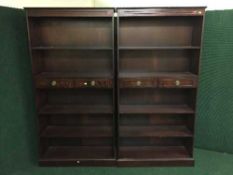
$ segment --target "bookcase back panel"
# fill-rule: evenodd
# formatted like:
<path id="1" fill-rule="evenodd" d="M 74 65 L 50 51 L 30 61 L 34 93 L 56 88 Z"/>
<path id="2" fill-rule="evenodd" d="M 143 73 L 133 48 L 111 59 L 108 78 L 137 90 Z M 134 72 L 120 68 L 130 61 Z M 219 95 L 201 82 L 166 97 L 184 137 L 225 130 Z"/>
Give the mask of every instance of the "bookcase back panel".
<path id="1" fill-rule="evenodd" d="M 57 125 L 70 126 L 74 125 L 75 126 L 87 126 L 104 125 L 111 126 L 113 123 L 113 116 L 108 114 L 91 114 L 93 115 L 87 114 L 69 114 L 65 115 L 53 114 L 54 115 L 48 115 L 43 117 L 47 119 L 47 124 L 50 125 Z"/>
<path id="2" fill-rule="evenodd" d="M 187 121 L 188 120 L 192 117 L 191 116 L 179 114 L 126 114 L 124 115 L 120 115 L 119 122 L 120 125 L 139 125 L 143 126 L 144 125 L 185 125 Z"/>
<path id="3" fill-rule="evenodd" d="M 32 46 L 35 47 L 65 47 L 112 47 L 112 18 L 72 18 L 64 17 L 66 18 L 58 17 L 59 18 L 51 17 L 42 17 L 38 18 L 38 17 L 34 18 L 30 18 L 31 38 Z"/>
<path id="4" fill-rule="evenodd" d="M 158 104 L 162 105 L 169 104 L 167 105 L 177 104 L 175 105 L 182 104 L 187 104 L 189 103 L 190 91 L 186 89 L 139 89 L 124 89 L 120 91 L 120 95 L 119 102 L 122 106 L 122 104 L 139 105 L 153 105 Z"/>
<path id="5" fill-rule="evenodd" d="M 183 146 L 184 144 L 184 140 L 188 140 L 190 138 L 183 139 L 185 138 L 152 138 L 154 137 L 148 138 L 139 138 L 141 137 L 137 138 L 127 137 L 123 137 L 119 139 L 120 141 L 120 146 Z"/>
<path id="6" fill-rule="evenodd" d="M 120 18 L 119 23 L 120 28 L 119 29 L 119 45 L 123 47 L 126 46 L 185 46 L 200 46 L 201 37 L 200 36 L 202 17 L 144 17 L 135 17 L 131 18 Z"/>
<path id="7" fill-rule="evenodd" d="M 112 99 L 112 91 L 110 90 L 102 90 L 84 89 L 80 89 L 78 90 L 56 90 L 50 91 L 47 93 L 48 97 L 48 103 L 51 104 L 69 104 L 96 105 L 105 104 L 112 105 L 113 100 Z"/>
<path id="8" fill-rule="evenodd" d="M 113 139 L 111 138 L 50 138 L 49 143 L 50 146 L 111 146 L 113 143 Z M 47 139 L 42 138 L 45 140 Z"/>
<path id="9" fill-rule="evenodd" d="M 112 54 L 111 50 L 106 52 L 106 51 L 91 51 L 70 50 L 60 50 L 58 51 L 48 50 L 46 51 L 34 51 L 33 53 L 34 57 L 33 62 L 34 62 L 36 67 L 38 67 L 38 72 L 62 72 L 67 73 L 65 72 L 87 73 L 106 73 L 111 74 L 113 69 L 112 60 Z"/>
<path id="10" fill-rule="evenodd" d="M 119 58 L 119 71 L 122 72 L 135 72 L 140 73 L 140 72 L 144 73 L 157 72 L 193 72 L 192 68 L 193 62 L 198 59 L 192 55 L 192 53 L 197 51 L 183 50 L 145 50 L 135 50 L 131 51 L 127 50 L 128 51 L 120 51 Z"/>

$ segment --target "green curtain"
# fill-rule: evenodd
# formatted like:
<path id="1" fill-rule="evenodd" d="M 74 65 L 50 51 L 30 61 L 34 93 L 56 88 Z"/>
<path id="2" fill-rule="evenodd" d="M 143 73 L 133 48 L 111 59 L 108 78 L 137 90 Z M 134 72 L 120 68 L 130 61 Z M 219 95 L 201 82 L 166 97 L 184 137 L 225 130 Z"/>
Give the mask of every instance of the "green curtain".
<path id="1" fill-rule="evenodd" d="M 201 71 L 198 100 L 198 113 L 196 121 L 196 136 L 195 145 L 199 147 L 219 151 L 233 153 L 233 10 L 226 10 L 222 11 L 207 11 L 205 19 L 204 32 L 203 47 L 201 57 Z"/>
<path id="2" fill-rule="evenodd" d="M 36 126 L 33 90 L 32 85 L 32 80 L 30 60 L 27 41 L 27 28 L 25 14 L 23 10 L 0 7 L 0 130 L 0 172 L 5 170 L 12 171 L 15 169 L 26 167 L 31 162 L 36 163 L 37 155 L 37 136 L 35 126 Z"/>

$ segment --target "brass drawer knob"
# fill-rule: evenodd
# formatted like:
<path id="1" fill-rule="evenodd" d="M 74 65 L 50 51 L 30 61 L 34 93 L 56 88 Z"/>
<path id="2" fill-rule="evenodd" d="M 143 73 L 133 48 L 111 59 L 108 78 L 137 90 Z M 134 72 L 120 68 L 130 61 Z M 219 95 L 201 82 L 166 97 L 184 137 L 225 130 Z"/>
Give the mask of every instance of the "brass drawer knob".
<path id="1" fill-rule="evenodd" d="M 95 86 L 95 81 L 91 81 L 91 86 Z"/>
<path id="2" fill-rule="evenodd" d="M 180 85 L 180 81 L 178 80 L 176 80 L 175 83 L 176 86 L 179 86 Z"/>
<path id="3" fill-rule="evenodd" d="M 141 86 L 142 82 L 140 81 L 138 81 L 136 82 L 137 86 Z"/>
<path id="4" fill-rule="evenodd" d="M 51 82 L 51 86 L 56 86 L 57 84 L 58 83 L 54 80 L 52 81 Z"/>
<path id="5" fill-rule="evenodd" d="M 87 82 L 82 83 L 85 85 L 83 86 L 87 86 Z"/>
<path id="6" fill-rule="evenodd" d="M 202 11 L 193 11 L 194 14 L 202 14 Z"/>

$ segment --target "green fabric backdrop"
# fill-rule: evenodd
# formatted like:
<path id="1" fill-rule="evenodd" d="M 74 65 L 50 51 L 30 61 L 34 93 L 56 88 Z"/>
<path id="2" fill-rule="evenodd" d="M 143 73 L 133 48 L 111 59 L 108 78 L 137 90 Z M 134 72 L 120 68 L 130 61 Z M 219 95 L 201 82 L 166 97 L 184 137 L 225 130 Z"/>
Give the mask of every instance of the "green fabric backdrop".
<path id="1" fill-rule="evenodd" d="M 111 173 L 118 174 L 133 174 L 137 173 L 142 174 L 149 174 L 153 173 L 162 174 L 173 174 L 182 172 L 185 174 L 206 174 L 202 168 L 206 167 L 210 173 L 215 171 L 214 167 L 219 167 L 225 169 L 225 174 L 229 174 L 228 170 L 233 163 L 233 159 L 226 155 L 221 155 L 218 153 L 209 154 L 211 152 L 198 150 L 196 158 L 198 161 L 195 169 L 183 168 L 178 169 L 174 168 L 169 169 L 157 168 L 148 168 L 133 169 L 127 168 L 123 169 L 109 168 L 80 168 L 77 172 L 77 168 L 37 168 L 37 145 L 36 122 L 30 61 L 27 42 L 27 38 L 25 14 L 22 10 L 0 7 L 0 175 L 23 174 L 62 174 L 66 173 L 71 174 L 88 174 L 86 173 L 107 174 Z M 196 140 L 195 145 L 202 148 L 233 153 L 233 89 L 233 9 L 226 11 L 213 11 L 207 12 L 206 17 L 204 36 L 204 47 L 202 57 L 201 75 L 200 84 L 200 91 L 198 101 L 198 114 L 196 122 Z M 219 164 L 225 160 L 228 161 L 223 165 Z M 212 155 L 219 156 L 217 161 Z M 211 166 L 206 163 L 211 162 Z"/>
<path id="2" fill-rule="evenodd" d="M 27 41 L 27 29 L 26 25 L 25 14 L 23 10 L 0 7 L 0 129 L 0 172 L 5 170 L 12 171 L 15 169 L 26 167 L 30 161 L 36 162 L 37 150 L 37 138 L 35 126 L 36 121 L 34 103 L 34 98 L 33 93 L 30 60 Z"/>
<path id="3" fill-rule="evenodd" d="M 205 20 L 203 48 L 201 59 L 201 71 L 198 101 L 198 113 L 196 123 L 196 146 L 203 148 L 225 152 L 233 153 L 233 10 L 226 10 L 224 11 L 211 11 L 207 12 Z"/>

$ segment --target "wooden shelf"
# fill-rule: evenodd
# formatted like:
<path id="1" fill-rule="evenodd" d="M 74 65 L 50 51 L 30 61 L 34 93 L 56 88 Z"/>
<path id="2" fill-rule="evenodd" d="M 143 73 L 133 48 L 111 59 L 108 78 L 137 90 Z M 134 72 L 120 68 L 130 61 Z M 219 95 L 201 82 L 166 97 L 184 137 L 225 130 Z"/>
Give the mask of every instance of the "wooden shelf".
<path id="1" fill-rule="evenodd" d="M 33 45 L 32 50 L 85 50 L 83 51 L 87 50 L 85 51 L 96 50 L 111 50 L 114 48 L 110 47 L 78 47 L 72 46 L 74 47 L 70 46 L 34 46 Z"/>
<path id="2" fill-rule="evenodd" d="M 112 127 L 104 126 L 64 126 L 48 126 L 41 132 L 40 136 L 43 137 L 49 137 L 47 138 L 54 137 L 58 137 L 79 138 L 97 138 L 108 137 L 112 137 L 112 131 L 113 131 Z"/>
<path id="3" fill-rule="evenodd" d="M 190 107 L 187 105 L 120 105 L 119 108 L 119 113 L 122 114 L 157 114 L 155 113 L 162 114 L 193 114 L 194 112 L 194 110 Z"/>
<path id="4" fill-rule="evenodd" d="M 48 148 L 43 155 L 42 154 L 41 160 L 44 160 L 49 159 L 47 160 L 55 159 L 64 160 L 71 159 L 75 159 L 74 161 L 78 159 L 97 159 L 102 158 L 100 159 L 108 158 L 112 158 L 113 152 L 113 151 L 112 147 L 108 146 L 66 146 L 52 146 Z"/>
<path id="5" fill-rule="evenodd" d="M 122 158 L 126 158 L 131 159 L 129 158 L 146 159 L 171 159 L 169 160 L 180 158 L 191 158 L 187 150 L 184 146 L 120 146 L 119 149 L 119 157 Z"/>
<path id="6" fill-rule="evenodd" d="M 168 126 L 120 126 L 119 133 L 120 131 L 120 137 L 159 137 L 159 138 L 166 137 L 191 137 L 193 136 L 190 130 L 185 126 L 174 126 L 170 125 Z"/>
<path id="7" fill-rule="evenodd" d="M 110 105 L 45 105 L 39 110 L 39 114 L 112 114 L 113 112 L 113 107 Z"/>
<path id="8" fill-rule="evenodd" d="M 200 46 L 150 46 L 152 47 L 148 46 L 147 47 L 139 46 L 121 46 L 120 45 L 119 50 L 176 50 L 191 49 L 200 49 Z"/>
<path id="9" fill-rule="evenodd" d="M 152 77 L 160 77 L 177 78 L 197 78 L 198 76 L 192 73 L 188 72 L 151 72 L 147 73 L 139 72 L 120 72 L 119 74 L 119 78 L 135 78 Z"/>
<path id="10" fill-rule="evenodd" d="M 43 72 L 41 73 L 36 76 L 38 79 L 38 77 L 42 78 L 40 77 L 47 78 L 113 78 L 113 76 L 111 72 Z"/>

